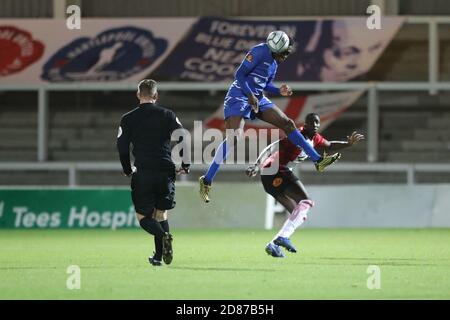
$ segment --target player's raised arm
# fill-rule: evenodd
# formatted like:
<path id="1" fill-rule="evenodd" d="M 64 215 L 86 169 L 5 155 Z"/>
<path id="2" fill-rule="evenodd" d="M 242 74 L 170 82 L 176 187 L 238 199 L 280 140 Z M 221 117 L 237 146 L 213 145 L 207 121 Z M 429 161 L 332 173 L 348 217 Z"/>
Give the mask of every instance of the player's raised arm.
<path id="1" fill-rule="evenodd" d="M 349 136 L 347 136 L 347 141 L 329 141 L 325 140 L 324 144 L 323 144 L 325 148 L 325 151 L 329 152 L 333 152 L 339 150 L 350 147 L 365 139 L 364 135 L 360 134 L 355 131 Z"/>

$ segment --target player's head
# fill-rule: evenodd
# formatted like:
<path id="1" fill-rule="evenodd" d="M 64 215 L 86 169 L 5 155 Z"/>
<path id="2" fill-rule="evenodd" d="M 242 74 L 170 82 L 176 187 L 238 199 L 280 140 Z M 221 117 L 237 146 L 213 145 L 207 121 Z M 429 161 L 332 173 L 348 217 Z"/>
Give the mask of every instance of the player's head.
<path id="1" fill-rule="evenodd" d="M 308 114 L 307 114 L 305 119 L 304 130 L 311 135 L 313 135 L 317 133 L 320 127 L 320 118 L 318 114 L 314 113 L 310 113 Z"/>
<path id="2" fill-rule="evenodd" d="M 284 32 L 280 30 L 278 30 L 270 33 L 267 38 L 266 43 L 271 51 L 274 59 L 279 63 L 285 61 L 293 49 L 293 39 Z"/>
<path id="3" fill-rule="evenodd" d="M 156 101 L 158 97 L 157 86 L 157 82 L 151 79 L 145 79 L 141 81 L 140 81 L 138 85 L 137 96 L 140 101 L 147 101 L 152 100 Z"/>

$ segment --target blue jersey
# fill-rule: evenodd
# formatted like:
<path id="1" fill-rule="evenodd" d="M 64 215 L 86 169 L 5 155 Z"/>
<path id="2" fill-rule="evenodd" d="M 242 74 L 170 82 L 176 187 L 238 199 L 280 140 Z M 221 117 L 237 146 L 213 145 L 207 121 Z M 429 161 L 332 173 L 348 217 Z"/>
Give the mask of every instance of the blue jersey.
<path id="1" fill-rule="evenodd" d="M 251 92 L 259 99 L 263 98 L 263 91 L 265 90 L 276 93 L 279 93 L 278 89 L 273 86 L 272 81 L 274 79 L 278 66 L 267 44 L 261 42 L 261 44 L 254 46 L 247 54 L 245 58 L 236 72 L 235 76 L 235 80 L 230 87 L 228 94 L 234 97 L 247 97 Z"/>

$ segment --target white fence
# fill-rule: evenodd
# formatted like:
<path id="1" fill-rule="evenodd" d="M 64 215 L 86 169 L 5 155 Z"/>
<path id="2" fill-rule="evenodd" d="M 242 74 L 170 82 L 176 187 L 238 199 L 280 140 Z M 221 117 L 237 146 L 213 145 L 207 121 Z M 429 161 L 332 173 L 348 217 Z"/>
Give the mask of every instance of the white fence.
<path id="1" fill-rule="evenodd" d="M 78 173 L 84 171 L 116 171 L 120 173 L 122 169 L 119 161 L 115 162 L 25 162 L 21 163 L 5 162 L 0 162 L 0 171 L 64 171 L 68 173 L 68 187 L 74 187 L 78 186 Z M 381 163 L 339 163 L 339 165 L 329 167 L 326 172 L 397 172 L 406 174 L 406 185 L 412 185 L 416 183 L 416 174 L 423 172 L 450 172 L 450 164 L 413 164 L 399 163 L 395 164 L 391 163 L 387 164 Z M 221 171 L 239 171 L 244 172 L 248 165 L 235 164 L 233 165 L 222 165 Z M 299 164 L 296 169 L 308 172 L 315 171 L 314 166 L 305 164 Z M 209 166 L 205 165 L 193 165 L 191 169 L 195 171 L 205 172 Z M 186 176 L 182 175 L 180 180 L 184 180 Z"/>

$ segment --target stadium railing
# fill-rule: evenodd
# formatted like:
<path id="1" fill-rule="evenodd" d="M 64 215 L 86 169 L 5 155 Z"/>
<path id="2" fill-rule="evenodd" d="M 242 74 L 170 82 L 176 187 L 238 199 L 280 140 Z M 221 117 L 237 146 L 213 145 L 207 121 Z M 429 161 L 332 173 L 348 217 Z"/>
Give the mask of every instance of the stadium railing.
<path id="1" fill-rule="evenodd" d="M 290 82 L 289 84 L 294 91 L 328 90 L 333 91 L 360 90 L 364 91 L 368 94 L 367 105 L 367 161 L 373 163 L 378 161 L 379 135 L 379 115 L 378 92 L 381 91 L 450 91 L 450 82 L 355 82 L 342 83 L 326 82 L 319 83 L 315 82 Z M 48 93 L 51 91 L 66 91 L 70 90 L 79 91 L 136 91 L 135 84 L 120 83 L 116 84 L 104 83 L 80 83 L 78 84 L 51 84 L 42 86 L 34 85 L 21 86 L 15 85 L 0 85 L 0 90 L 7 91 L 30 91 L 34 90 L 38 91 L 37 154 L 37 160 L 41 162 L 46 161 L 48 157 Z M 226 91 L 229 85 L 228 82 L 207 83 L 189 82 L 162 82 L 158 84 L 159 90 L 186 91 Z"/>
<path id="2" fill-rule="evenodd" d="M 29 162 L 18 163 L 10 162 L 0 162 L 0 170 L 22 171 L 23 170 L 36 171 L 40 170 L 55 171 L 66 171 L 68 175 L 68 187 L 75 187 L 79 186 L 77 177 L 80 171 L 121 171 L 121 167 L 119 162 Z M 397 163 L 341 163 L 337 166 L 333 166 L 326 170 L 333 172 L 398 172 L 406 174 L 406 185 L 412 185 L 416 183 L 416 174 L 420 172 L 450 172 L 450 164 L 435 164 L 425 163 L 419 164 Z M 244 164 L 235 164 L 231 165 L 223 165 L 221 171 L 239 171 L 244 172 L 248 165 Z M 192 172 L 203 172 L 209 167 L 205 164 L 200 165 L 192 165 Z M 295 169 L 308 172 L 315 170 L 313 166 L 300 164 Z M 180 181 L 186 181 L 186 176 L 181 175 Z"/>

